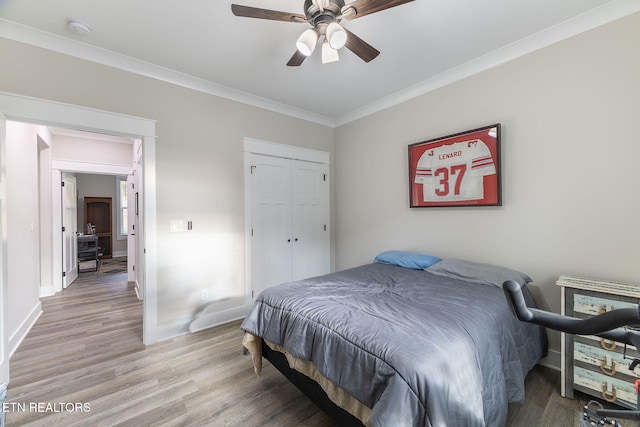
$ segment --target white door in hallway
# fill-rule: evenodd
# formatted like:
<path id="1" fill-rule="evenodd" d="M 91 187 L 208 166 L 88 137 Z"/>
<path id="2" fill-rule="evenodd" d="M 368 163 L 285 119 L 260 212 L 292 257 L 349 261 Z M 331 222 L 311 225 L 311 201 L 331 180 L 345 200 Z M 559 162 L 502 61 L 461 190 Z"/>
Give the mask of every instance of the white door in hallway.
<path id="1" fill-rule="evenodd" d="M 62 197 L 63 219 L 63 288 L 66 288 L 77 279 L 78 275 L 77 240 L 77 190 L 76 179 L 74 175 L 67 173 L 62 173 Z"/>

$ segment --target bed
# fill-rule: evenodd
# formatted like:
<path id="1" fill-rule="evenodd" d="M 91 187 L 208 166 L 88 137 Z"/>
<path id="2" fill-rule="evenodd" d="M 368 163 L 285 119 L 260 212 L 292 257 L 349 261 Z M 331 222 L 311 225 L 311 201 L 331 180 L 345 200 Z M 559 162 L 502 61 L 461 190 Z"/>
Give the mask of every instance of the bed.
<path id="1" fill-rule="evenodd" d="M 542 327 L 518 321 L 510 311 L 501 287 L 505 280 L 515 280 L 522 285 L 528 305 L 535 306 L 527 287 L 530 277 L 511 269 L 454 259 L 441 260 L 427 255 L 389 251 L 377 256 L 374 263 L 314 278 L 283 284 L 266 289 L 257 299 L 241 327 L 245 332 L 242 344 L 252 353 L 256 374 L 260 372 L 263 353 L 293 382 L 342 425 L 356 423 L 374 426 L 503 426 L 506 420 L 508 403 L 524 401 L 524 377 L 546 353 L 546 334 Z"/>

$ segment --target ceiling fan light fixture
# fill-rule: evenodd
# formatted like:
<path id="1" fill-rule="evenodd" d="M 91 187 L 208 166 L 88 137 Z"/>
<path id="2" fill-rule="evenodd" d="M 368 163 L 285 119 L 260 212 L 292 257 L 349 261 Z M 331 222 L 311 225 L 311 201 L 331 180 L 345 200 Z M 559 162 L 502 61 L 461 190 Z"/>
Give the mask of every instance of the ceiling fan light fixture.
<path id="1" fill-rule="evenodd" d="M 330 45 L 334 49 L 339 49 L 345 46 L 347 39 L 347 33 L 341 25 L 336 22 L 332 22 L 327 26 L 326 33 L 326 37 Z"/>
<path id="2" fill-rule="evenodd" d="M 339 59 L 339 54 L 337 50 L 331 47 L 329 42 L 325 41 L 322 46 L 322 64 L 338 61 Z"/>
<path id="3" fill-rule="evenodd" d="M 305 30 L 302 34 L 298 39 L 296 43 L 297 48 L 300 53 L 306 56 L 310 56 L 313 52 L 315 48 L 318 38 L 318 33 L 312 28 L 308 28 L 310 29 Z"/>

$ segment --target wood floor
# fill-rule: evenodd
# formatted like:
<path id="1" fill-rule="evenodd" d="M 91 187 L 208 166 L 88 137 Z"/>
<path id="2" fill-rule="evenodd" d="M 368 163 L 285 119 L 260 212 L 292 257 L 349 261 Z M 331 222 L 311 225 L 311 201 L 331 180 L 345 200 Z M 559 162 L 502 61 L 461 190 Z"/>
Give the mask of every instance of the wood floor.
<path id="1" fill-rule="evenodd" d="M 43 313 L 10 361 L 11 380 L 8 388 L 6 422 L 7 426 L 259 426 L 332 426 L 332 421 L 266 361 L 261 377 L 255 377 L 250 357 L 242 355 L 240 321 L 147 346 L 142 345 L 142 303 L 137 300 L 133 288 L 126 283 L 126 274 L 98 276 L 94 273 L 83 273 L 73 285 L 58 295 L 42 299 Z M 570 400 L 559 397 L 559 372 L 537 366 L 527 378 L 526 403 L 509 405 L 508 427 L 577 427 L 582 406 L 589 398 Z"/>

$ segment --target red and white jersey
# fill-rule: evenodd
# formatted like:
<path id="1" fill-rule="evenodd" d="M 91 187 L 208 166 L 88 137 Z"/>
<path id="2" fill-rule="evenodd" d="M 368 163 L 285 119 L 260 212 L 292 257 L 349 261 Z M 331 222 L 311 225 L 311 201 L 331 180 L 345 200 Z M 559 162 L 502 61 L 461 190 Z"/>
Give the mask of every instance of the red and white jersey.
<path id="1" fill-rule="evenodd" d="M 459 142 L 448 145 L 444 145 L 425 151 L 418 161 L 415 179 L 415 184 L 423 184 L 423 201 L 428 202 L 434 202 L 480 200 L 484 198 L 483 176 L 496 174 L 495 165 L 489 149 L 484 142 L 478 139 Z"/>

